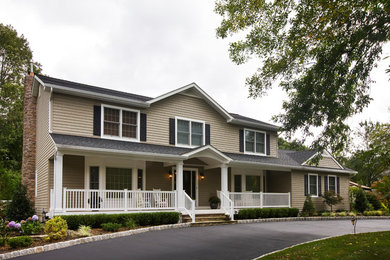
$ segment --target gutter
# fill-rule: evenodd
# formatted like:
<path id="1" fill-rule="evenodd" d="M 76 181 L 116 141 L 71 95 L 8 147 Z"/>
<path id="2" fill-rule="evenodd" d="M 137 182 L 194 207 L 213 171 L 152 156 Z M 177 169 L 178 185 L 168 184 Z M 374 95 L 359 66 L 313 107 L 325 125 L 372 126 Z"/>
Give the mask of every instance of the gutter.
<path id="1" fill-rule="evenodd" d="M 263 130 L 278 131 L 279 129 L 279 127 L 277 126 L 271 126 L 268 124 L 264 124 L 251 122 L 239 119 L 232 118 L 234 119 L 230 119 L 226 121 L 229 123 L 244 126 L 248 126 L 258 128 L 265 129 Z"/>

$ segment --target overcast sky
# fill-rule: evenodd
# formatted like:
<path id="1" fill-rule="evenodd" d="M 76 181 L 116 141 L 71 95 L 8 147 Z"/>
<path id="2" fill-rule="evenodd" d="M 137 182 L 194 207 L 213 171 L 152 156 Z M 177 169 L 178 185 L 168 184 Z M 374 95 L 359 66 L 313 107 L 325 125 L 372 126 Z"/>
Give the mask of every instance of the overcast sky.
<path id="1" fill-rule="evenodd" d="M 228 111 L 241 114 L 272 123 L 270 117 L 281 112 L 281 105 L 286 96 L 279 88 L 272 89 L 266 97 L 254 100 L 248 98 L 248 91 L 244 84 L 246 77 L 251 75 L 257 67 L 254 60 L 249 64 L 238 66 L 230 61 L 228 53 L 228 40 L 217 39 L 215 33 L 221 19 L 214 11 L 214 1 L 165 0 L 161 1 L 121 1 L 53 0 L 49 1 L 13 0 L 0 0 L 0 23 L 12 25 L 18 32 L 27 38 L 33 51 L 34 59 L 42 64 L 44 74 L 54 77 L 154 97 L 192 82 L 196 83 Z M 381 62 L 372 73 L 372 79 L 376 80 L 371 89 L 372 102 L 364 112 L 350 120 L 355 127 L 360 121 L 368 119 L 376 121 L 389 122 L 390 116 L 388 109 L 390 102 L 389 74 L 384 74 L 390 63 L 390 58 Z M 387 44 L 382 57 L 390 56 L 390 46 Z"/>

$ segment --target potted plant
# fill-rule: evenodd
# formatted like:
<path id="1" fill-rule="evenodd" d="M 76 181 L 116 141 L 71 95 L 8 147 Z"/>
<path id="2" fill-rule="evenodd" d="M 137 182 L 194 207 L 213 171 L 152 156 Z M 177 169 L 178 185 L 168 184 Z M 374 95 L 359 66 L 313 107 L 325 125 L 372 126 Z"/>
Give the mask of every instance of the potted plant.
<path id="1" fill-rule="evenodd" d="M 217 196 L 213 196 L 209 198 L 210 208 L 213 209 L 217 209 L 219 204 L 220 204 L 221 201 L 220 200 Z"/>

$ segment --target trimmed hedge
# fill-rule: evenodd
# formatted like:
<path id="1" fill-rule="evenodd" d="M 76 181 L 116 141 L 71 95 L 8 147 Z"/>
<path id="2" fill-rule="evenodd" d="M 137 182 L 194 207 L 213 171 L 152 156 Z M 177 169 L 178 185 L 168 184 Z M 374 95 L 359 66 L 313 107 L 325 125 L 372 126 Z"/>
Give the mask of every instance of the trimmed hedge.
<path id="1" fill-rule="evenodd" d="M 15 237 L 11 238 L 8 240 L 8 244 L 11 248 L 26 247 L 30 246 L 33 242 L 33 239 L 31 237 L 27 236 L 21 236 L 19 237 Z"/>
<path id="2" fill-rule="evenodd" d="M 124 227 L 131 218 L 138 226 L 150 226 L 168 224 L 174 224 L 178 223 L 179 219 L 179 213 L 175 212 L 155 212 L 151 213 L 137 213 L 115 214 L 101 214 L 79 215 L 66 215 L 60 216 L 67 221 L 68 227 L 69 229 L 76 230 L 78 229 L 80 225 L 90 226 L 92 228 L 100 228 L 102 224 L 111 222 L 120 224 Z"/>
<path id="3" fill-rule="evenodd" d="M 297 217 L 299 212 L 299 209 L 295 208 L 252 208 L 248 209 L 243 209 L 239 210 L 239 211 L 236 218 L 239 219 L 251 219 L 268 218 L 272 218 L 293 217 Z"/>

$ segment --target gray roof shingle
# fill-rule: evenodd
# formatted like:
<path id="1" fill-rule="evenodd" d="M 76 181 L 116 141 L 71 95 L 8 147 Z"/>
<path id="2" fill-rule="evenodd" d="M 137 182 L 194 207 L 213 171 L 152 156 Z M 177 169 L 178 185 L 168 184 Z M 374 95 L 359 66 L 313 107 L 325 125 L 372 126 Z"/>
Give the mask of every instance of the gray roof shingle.
<path id="1" fill-rule="evenodd" d="M 273 128 L 279 127 L 278 126 L 267 123 L 256 119 L 251 118 L 234 113 L 229 113 L 233 118 L 244 121 L 250 122 L 252 123 L 265 125 Z"/>

